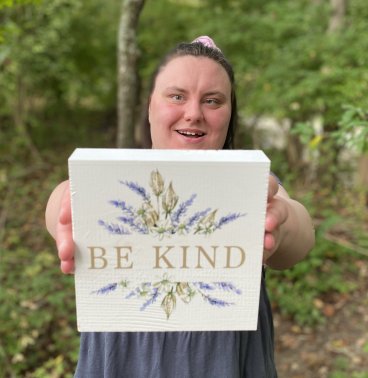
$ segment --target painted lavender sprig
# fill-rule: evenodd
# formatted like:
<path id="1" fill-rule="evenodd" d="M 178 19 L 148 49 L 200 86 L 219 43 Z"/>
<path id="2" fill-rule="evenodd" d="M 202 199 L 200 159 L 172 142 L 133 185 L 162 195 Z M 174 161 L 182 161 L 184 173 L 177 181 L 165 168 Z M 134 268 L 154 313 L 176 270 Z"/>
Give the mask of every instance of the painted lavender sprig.
<path id="1" fill-rule="evenodd" d="M 198 289 L 208 291 L 208 290 L 210 291 L 215 290 L 215 286 L 212 285 L 207 283 L 201 282 L 195 282 L 193 283 Z"/>
<path id="2" fill-rule="evenodd" d="M 223 307 L 230 306 L 234 305 L 234 303 L 225 301 L 221 299 L 215 298 L 208 295 L 203 295 L 204 300 L 205 300 L 210 304 L 217 307 Z"/>
<path id="3" fill-rule="evenodd" d="M 230 282 L 214 282 L 214 284 L 216 287 L 225 291 L 228 291 L 233 292 L 239 295 L 241 295 L 241 290 L 237 288 Z"/>
<path id="4" fill-rule="evenodd" d="M 121 210 L 122 214 L 116 218 L 120 223 L 107 222 L 99 219 L 98 224 L 103 227 L 112 234 L 126 235 L 134 233 L 143 234 L 152 234 L 162 239 L 178 233 L 182 235 L 188 234 L 209 235 L 241 217 L 245 216 L 245 214 L 237 213 L 231 213 L 216 220 L 218 209 L 208 208 L 188 215 L 189 210 L 198 194 L 192 194 L 189 199 L 183 202 L 179 202 L 179 197 L 174 188 L 172 181 L 165 187 L 165 180 L 157 169 L 151 172 L 149 183 L 150 192 L 141 185 L 132 181 L 119 181 L 125 186 L 140 197 L 142 201 L 139 207 L 135 208 L 127 203 L 123 200 L 114 200 L 108 201 L 117 209 Z M 151 198 L 156 199 L 151 202 Z"/>
<path id="5" fill-rule="evenodd" d="M 180 222 L 181 218 L 185 216 L 189 207 L 193 204 L 194 200 L 195 199 L 197 195 L 195 194 L 193 194 L 188 200 L 180 204 L 177 210 L 173 213 L 171 218 L 172 222 L 174 225 L 178 225 Z"/>
<path id="6" fill-rule="evenodd" d="M 221 290 L 233 292 L 240 296 L 242 291 L 235 287 L 236 286 L 229 282 L 214 282 L 210 284 L 203 282 L 194 282 L 194 284 L 197 288 L 199 293 L 205 301 L 214 306 L 220 307 L 224 307 L 234 305 L 234 303 L 223 300 L 212 296 L 205 292 L 212 291 L 216 290 L 216 288 Z"/>
<path id="7" fill-rule="evenodd" d="M 120 209 L 125 213 L 128 215 L 133 216 L 135 216 L 134 208 L 132 206 L 128 206 L 125 201 L 124 201 L 113 200 L 109 202 L 115 207 Z"/>
<path id="8" fill-rule="evenodd" d="M 241 290 L 236 287 L 233 283 L 220 281 L 208 283 L 200 281 L 194 282 L 181 282 L 173 280 L 165 273 L 159 281 L 155 282 L 144 282 L 132 288 L 127 280 L 123 280 L 119 283 L 110 283 L 91 293 L 91 294 L 106 295 L 116 290 L 119 284 L 123 291 L 128 291 L 124 298 L 127 299 L 143 299 L 144 301 L 140 307 L 140 311 L 144 311 L 150 306 L 154 305 L 160 297 L 163 297 L 160 306 L 164 312 L 168 320 L 176 308 L 178 298 L 185 304 L 189 304 L 194 296 L 198 296 L 211 305 L 222 308 L 234 305 L 236 304 L 225 300 L 213 295 L 219 290 L 234 293 L 238 295 L 242 294 Z"/>
<path id="9" fill-rule="evenodd" d="M 140 310 L 143 311 L 149 306 L 155 303 L 160 296 L 161 294 L 158 289 L 159 288 L 153 288 L 153 290 L 151 291 L 149 299 L 141 306 Z"/>
<path id="10" fill-rule="evenodd" d="M 131 217 L 121 216 L 123 217 L 118 217 L 118 220 L 122 221 L 125 224 L 131 227 L 132 230 L 134 230 L 140 234 L 148 234 L 148 229 L 146 226 L 135 222 L 135 218 Z"/>
<path id="11" fill-rule="evenodd" d="M 188 231 L 189 232 L 192 227 L 197 223 L 211 211 L 211 208 L 208 208 L 203 211 L 196 212 L 193 216 L 190 217 L 186 226 L 186 228 Z"/>
<path id="12" fill-rule="evenodd" d="M 245 216 L 247 214 L 236 213 L 232 213 L 225 216 L 221 217 L 217 223 L 215 223 L 215 229 L 219 229 L 223 226 L 232 222 L 241 217 Z"/>
<path id="13" fill-rule="evenodd" d="M 139 287 L 135 288 L 128 293 L 125 297 L 125 299 L 131 299 L 129 298 L 139 297 L 139 288 L 137 288 Z"/>
<path id="14" fill-rule="evenodd" d="M 131 232 L 123 227 L 124 226 L 112 223 L 108 223 L 102 220 L 100 220 L 99 219 L 98 224 L 104 227 L 109 233 L 114 234 L 123 235 L 127 235 L 131 234 Z"/>
<path id="15" fill-rule="evenodd" d="M 118 284 L 116 283 L 111 283 L 97 290 L 92 292 L 94 294 L 100 294 L 98 295 L 108 294 L 116 290 L 118 286 Z"/>
<path id="16" fill-rule="evenodd" d="M 134 192 L 143 198 L 144 201 L 148 202 L 150 201 L 150 197 L 145 188 L 136 183 L 129 181 L 120 181 L 120 183 L 126 186 Z"/>
<path id="17" fill-rule="evenodd" d="M 146 297 L 149 293 L 151 289 L 151 283 L 147 282 L 145 282 L 136 287 L 127 294 L 125 298 L 128 299 L 135 297 L 137 298 Z"/>

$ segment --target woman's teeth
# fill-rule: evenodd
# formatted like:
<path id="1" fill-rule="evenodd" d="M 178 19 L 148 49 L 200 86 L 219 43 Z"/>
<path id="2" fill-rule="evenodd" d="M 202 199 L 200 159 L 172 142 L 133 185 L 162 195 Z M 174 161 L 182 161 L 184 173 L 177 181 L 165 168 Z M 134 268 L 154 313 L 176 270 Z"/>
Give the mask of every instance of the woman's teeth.
<path id="1" fill-rule="evenodd" d="M 178 133 L 184 136 L 191 137 L 200 137 L 206 134 L 202 133 L 199 133 L 187 131 L 183 131 L 177 130 Z"/>

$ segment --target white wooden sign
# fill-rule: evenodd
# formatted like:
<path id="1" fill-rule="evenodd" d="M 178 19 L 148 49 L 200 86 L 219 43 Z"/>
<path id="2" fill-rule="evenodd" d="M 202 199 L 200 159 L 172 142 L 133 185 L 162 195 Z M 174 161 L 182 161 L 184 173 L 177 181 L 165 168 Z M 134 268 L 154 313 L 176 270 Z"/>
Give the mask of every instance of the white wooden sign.
<path id="1" fill-rule="evenodd" d="M 257 329 L 268 179 L 270 162 L 263 152 L 238 150 L 225 151 L 90 149 L 76 149 L 69 159 L 69 170 L 72 201 L 73 235 L 75 243 L 75 278 L 78 331 L 150 331 L 253 330 Z"/>

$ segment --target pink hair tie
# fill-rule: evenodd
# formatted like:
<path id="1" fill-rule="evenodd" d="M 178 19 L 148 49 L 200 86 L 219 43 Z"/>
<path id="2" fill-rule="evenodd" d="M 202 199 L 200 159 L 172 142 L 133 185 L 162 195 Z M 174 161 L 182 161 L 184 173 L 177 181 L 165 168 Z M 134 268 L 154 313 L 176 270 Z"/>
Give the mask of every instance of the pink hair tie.
<path id="1" fill-rule="evenodd" d="M 200 43 L 204 45 L 205 46 L 215 49 L 219 50 L 221 53 L 221 50 L 219 49 L 211 38 L 207 36 L 200 36 L 193 40 L 192 43 Z"/>

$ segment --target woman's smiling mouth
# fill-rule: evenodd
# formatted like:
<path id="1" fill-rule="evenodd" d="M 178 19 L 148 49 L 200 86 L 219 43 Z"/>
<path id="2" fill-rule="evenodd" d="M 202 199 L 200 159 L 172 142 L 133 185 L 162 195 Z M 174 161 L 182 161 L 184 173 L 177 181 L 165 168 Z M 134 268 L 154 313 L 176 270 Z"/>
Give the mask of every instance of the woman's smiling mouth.
<path id="1" fill-rule="evenodd" d="M 176 130 L 176 132 L 183 136 L 191 138 L 198 138 L 202 137 L 207 134 L 203 132 L 195 130 Z"/>

